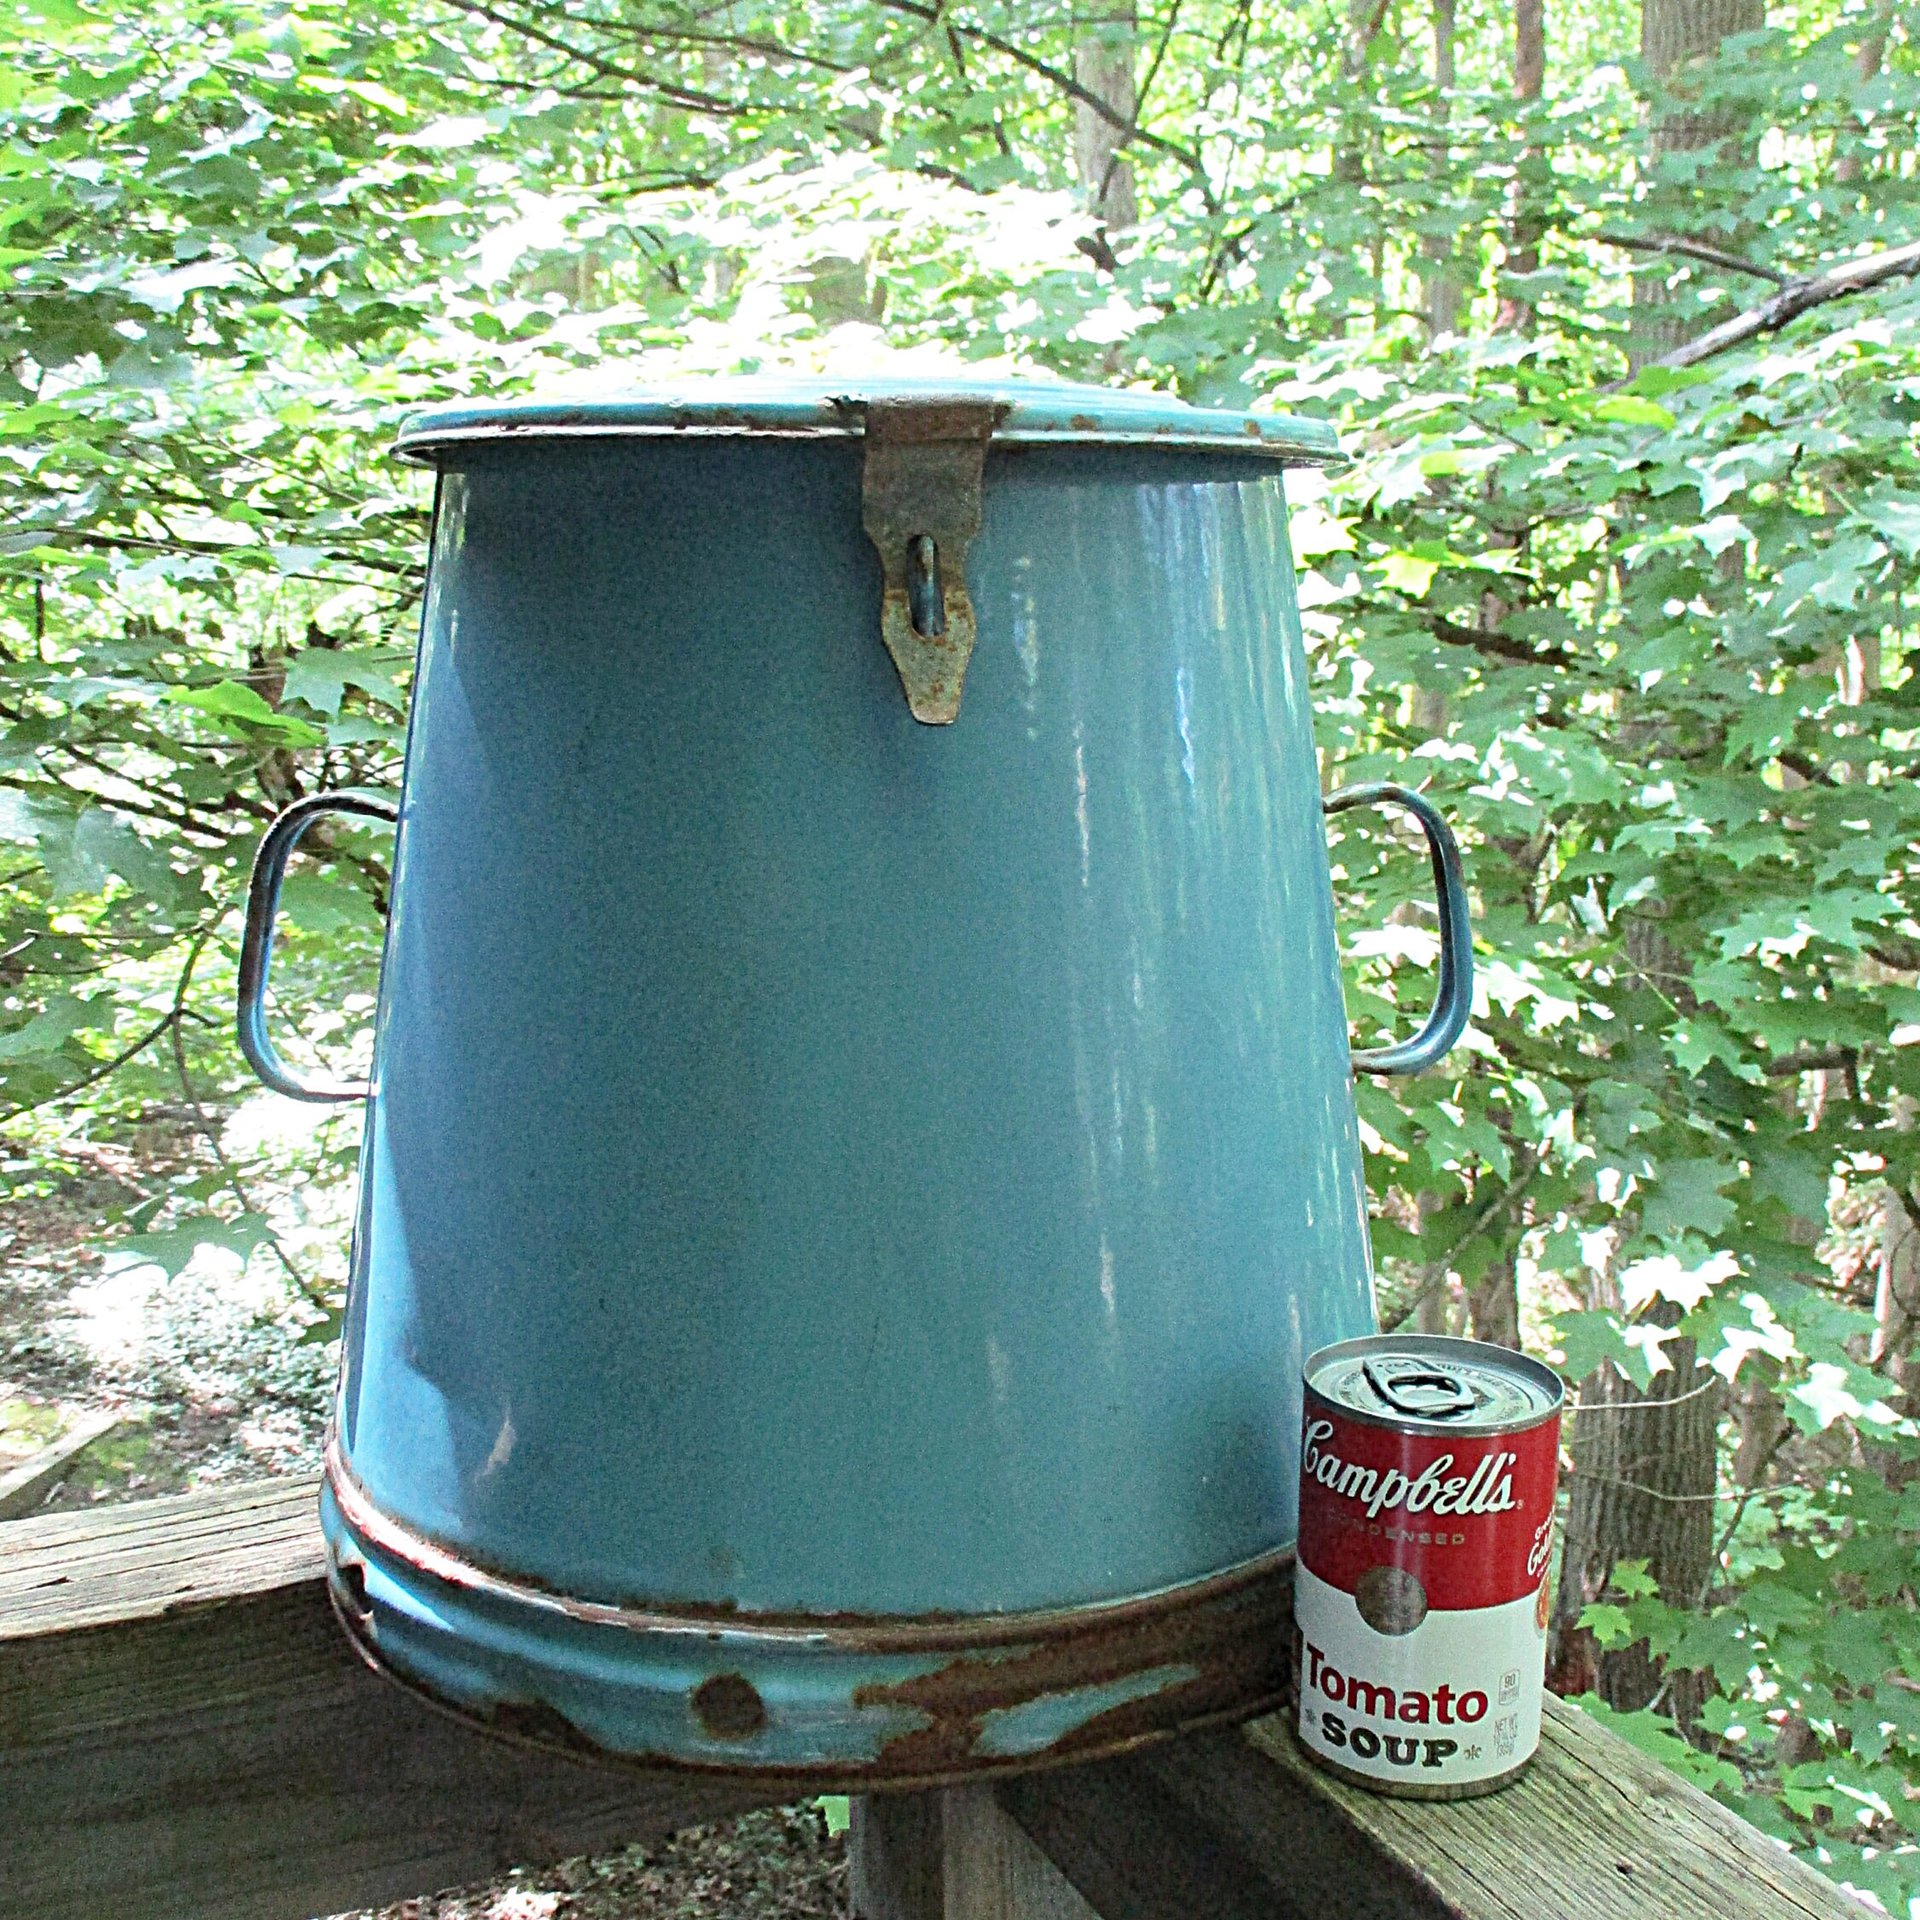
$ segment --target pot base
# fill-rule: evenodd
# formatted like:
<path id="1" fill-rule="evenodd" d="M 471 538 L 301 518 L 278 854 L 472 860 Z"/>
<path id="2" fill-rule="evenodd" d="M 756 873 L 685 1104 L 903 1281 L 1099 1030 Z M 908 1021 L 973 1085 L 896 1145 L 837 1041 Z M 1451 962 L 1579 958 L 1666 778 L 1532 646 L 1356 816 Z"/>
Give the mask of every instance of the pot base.
<path id="1" fill-rule="evenodd" d="M 490 1733 L 601 1761 L 788 1778 L 804 1789 L 908 1787 L 1099 1756 L 1208 1722 L 1246 1717 L 1276 1705 L 1289 1683 L 1292 1555 L 1290 1549 L 1159 1593 L 1081 1608 L 1011 1614 L 854 1618 L 622 1607 L 575 1600 L 473 1565 L 380 1512 L 331 1448 L 322 1503 L 332 1601 L 357 1651 L 378 1671 Z"/>

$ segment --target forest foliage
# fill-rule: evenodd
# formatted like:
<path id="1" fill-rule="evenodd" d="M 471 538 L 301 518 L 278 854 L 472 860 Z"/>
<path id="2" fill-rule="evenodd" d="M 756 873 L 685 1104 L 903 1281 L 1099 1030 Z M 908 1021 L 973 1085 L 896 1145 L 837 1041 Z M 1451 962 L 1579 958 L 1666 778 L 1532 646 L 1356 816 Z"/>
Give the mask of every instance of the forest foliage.
<path id="1" fill-rule="evenodd" d="M 1385 1316 L 1525 1341 L 1578 1384 L 1573 1520 L 1584 1559 L 1562 1583 L 1556 1672 L 1714 1793 L 1898 1913 L 1920 1897 L 1920 1186 L 1920 601 L 1920 287 L 1898 272 L 1684 364 L 1709 328 L 1920 235 L 1920 62 L 1899 11 L 1791 0 L 1694 60 L 1641 58 L 1642 10 L 1621 0 L 1563 0 L 1531 77 L 1505 5 L 1171 0 L 1079 18 L 1012 0 L 374 0 L 353 9 L 233 0 L 9 0 L 0 31 L 0 1100 L 13 1188 L 47 1180 L 81 1144 L 169 1115 L 204 1135 L 202 1162 L 102 1224 L 101 1244 L 176 1269 L 209 1243 L 280 1263 L 316 1338 L 329 1334 L 345 1258 L 322 1199 L 352 1178 L 353 1115 L 252 1150 L 222 1127 L 248 1087 L 228 1034 L 240 888 L 263 822 L 304 791 L 397 781 L 429 501 L 384 450 L 409 405 L 596 377 L 984 362 L 1331 418 L 1353 458 L 1294 493 L 1326 781 L 1395 777 L 1428 787 L 1459 822 L 1475 890 L 1480 1004 L 1453 1061 L 1409 1083 L 1361 1087 Z M 364 1043 L 387 879 L 382 835 L 339 831 L 291 881 L 279 988 L 288 1050 L 342 1062 Z M 1357 1023 L 1402 1031 L 1434 978 L 1424 866 L 1388 821 L 1349 815 L 1334 848 Z M 1705 1409 L 1701 1484 L 1629 1438 L 1646 1396 Z M 1677 1529 L 1625 1554 L 1577 1476 L 1670 1503 Z"/>

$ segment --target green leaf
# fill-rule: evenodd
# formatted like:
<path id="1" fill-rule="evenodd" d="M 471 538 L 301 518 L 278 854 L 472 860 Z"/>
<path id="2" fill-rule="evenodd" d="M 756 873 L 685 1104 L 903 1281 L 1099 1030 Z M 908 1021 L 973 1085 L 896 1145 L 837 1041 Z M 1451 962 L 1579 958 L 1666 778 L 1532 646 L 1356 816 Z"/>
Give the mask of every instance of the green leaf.
<path id="1" fill-rule="evenodd" d="M 1893 1384 L 1861 1368 L 1843 1357 L 1815 1361 L 1809 1368 L 1808 1378 L 1791 1389 L 1787 1405 L 1788 1417 L 1807 1431 L 1824 1431 L 1842 1418 L 1887 1426 L 1894 1425 L 1896 1417 L 1887 1404 L 1896 1390 Z"/>
<path id="2" fill-rule="evenodd" d="M 1631 394 L 1618 394 L 1599 401 L 1592 409 L 1594 418 L 1607 422 L 1668 428 L 1677 424 L 1675 415 L 1652 398 Z"/>
<path id="3" fill-rule="evenodd" d="M 1711 370 L 1703 367 L 1672 368 L 1655 363 L 1641 368 L 1632 381 L 1633 391 L 1655 398 L 1702 384 L 1712 378 Z"/>
<path id="4" fill-rule="evenodd" d="M 47 1061 L 62 1053 L 69 1038 L 77 1032 L 111 1027 L 115 1010 L 110 995 L 93 1002 L 69 994 L 56 995 L 21 1025 L 0 1033 L 0 1062 Z"/>
<path id="5" fill-rule="evenodd" d="M 57 901 L 96 894 L 116 873 L 142 896 L 175 905 L 198 896 L 198 881 L 176 874 L 165 853 L 123 820 L 102 807 L 91 807 L 69 820 L 47 813 L 37 841 Z"/>
<path id="6" fill-rule="evenodd" d="M 170 703 L 236 723 L 240 728 L 272 733 L 290 744 L 320 745 L 325 736 L 310 724 L 275 710 L 255 689 L 228 679 L 204 688 L 169 688 L 164 696 Z"/>
<path id="7" fill-rule="evenodd" d="M 1854 1688 L 1870 1686 L 1902 1663 L 1902 1649 L 1891 1643 L 1879 1616 L 1859 1608 L 1843 1607 L 1830 1611 L 1813 1638 L 1819 1660 L 1845 1684 Z"/>
<path id="8" fill-rule="evenodd" d="M 1597 1643 L 1604 1648 L 1625 1647 L 1643 1637 L 1635 1630 L 1627 1612 L 1618 1606 L 1607 1602 L 1593 1602 L 1585 1606 L 1578 1617 L 1577 1626 L 1592 1633 Z"/>
<path id="9" fill-rule="evenodd" d="M 1730 766 L 1743 759 L 1766 763 L 1793 740 L 1797 726 L 1808 710 L 1807 694 L 1800 690 L 1774 695 L 1748 695 L 1726 730 L 1724 763 Z"/>
<path id="10" fill-rule="evenodd" d="M 1861 513 L 1870 525 L 1887 538 L 1905 556 L 1911 558 L 1920 553 L 1920 492 L 1900 493 L 1884 486 L 1875 489 L 1864 497 L 1861 503 Z"/>
<path id="11" fill-rule="evenodd" d="M 1690 1158 L 1661 1161 L 1656 1177 L 1647 1184 L 1642 1217 L 1645 1233 L 1657 1240 L 1681 1240 L 1695 1234 L 1712 1241 L 1734 1217 L 1734 1204 L 1720 1191 L 1740 1176 L 1737 1167 L 1713 1158 Z"/>
<path id="12" fill-rule="evenodd" d="M 1793 1213 L 1815 1222 L 1825 1221 L 1832 1155 L 1813 1146 L 1791 1140 L 1770 1142 L 1753 1151 L 1752 1178 L 1755 1193 L 1777 1199 Z"/>
<path id="13" fill-rule="evenodd" d="M 283 911 L 288 921 L 306 932 L 324 936 L 336 935 L 351 928 L 372 929 L 380 923 L 368 895 L 349 874 L 338 870 L 322 873 L 309 864 L 288 874 L 280 891 Z"/>
<path id="14" fill-rule="evenodd" d="M 209 1214 L 185 1220 L 166 1230 L 130 1235 L 110 1244 L 105 1251 L 110 1262 L 117 1267 L 148 1265 L 159 1267 L 169 1279 L 178 1276 L 202 1246 L 222 1249 L 245 1260 L 268 1236 L 268 1223 L 263 1215 L 246 1213 L 227 1220 Z"/>
<path id="15" fill-rule="evenodd" d="M 405 665 L 343 650 L 311 647 L 294 656 L 287 665 L 284 691 L 287 698 L 297 699 L 332 718 L 339 714 L 345 689 L 352 685 L 390 706 L 398 705 L 397 680 Z"/>
<path id="16" fill-rule="evenodd" d="M 1652 1711 L 1622 1712 L 1609 1707 L 1595 1695 L 1583 1693 L 1572 1702 L 1604 1726 L 1683 1777 L 1711 1792 L 1736 1791 L 1744 1784 L 1737 1769 L 1724 1760 L 1701 1753 L 1677 1735 L 1671 1723 Z"/>
<path id="17" fill-rule="evenodd" d="M 1802 1626 L 1820 1617 L 1823 1608 L 1788 1584 L 1762 1575 L 1749 1579 L 1740 1597 L 1739 1611 L 1756 1632 L 1769 1639 L 1775 1638 L 1786 1628 Z"/>
<path id="18" fill-rule="evenodd" d="M 1659 1585 L 1649 1571 L 1649 1563 L 1644 1559 L 1627 1558 L 1616 1561 L 1609 1582 L 1612 1588 L 1631 1600 L 1656 1597 Z"/>
<path id="19" fill-rule="evenodd" d="M 1424 597 L 1439 569 L 1439 561 L 1422 558 L 1409 552 L 1389 552 L 1379 562 L 1384 582 L 1388 587 L 1414 598 Z"/>
<path id="20" fill-rule="evenodd" d="M 1570 1383 L 1579 1383 L 1608 1361 L 1630 1375 L 1637 1369 L 1642 1376 L 1637 1383 L 1644 1387 L 1651 1378 L 1642 1356 L 1628 1345 L 1620 1316 L 1607 1309 L 1560 1311 L 1552 1322 L 1552 1335 L 1563 1357 L 1557 1364 Z"/>

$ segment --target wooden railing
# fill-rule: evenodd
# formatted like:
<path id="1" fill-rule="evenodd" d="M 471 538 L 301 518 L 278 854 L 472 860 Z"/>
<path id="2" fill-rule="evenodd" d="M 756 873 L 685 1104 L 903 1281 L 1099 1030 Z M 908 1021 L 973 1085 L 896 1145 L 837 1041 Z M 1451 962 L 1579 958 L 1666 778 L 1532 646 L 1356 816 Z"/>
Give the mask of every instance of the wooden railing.
<path id="1" fill-rule="evenodd" d="M 45 1920 L 305 1920 L 650 1837 L 785 1797 L 772 1786 L 657 1771 L 612 1770 L 499 1744 L 437 1714 L 363 1669 L 328 1615 L 312 1485 L 276 1483 L 0 1524 L 0 1915 Z M 1551 1702 L 1543 1753 L 1521 1783 L 1488 1799 L 1438 1806 L 1375 1798 L 1325 1777 L 1300 1758 L 1278 1718 L 1193 1736 L 1119 1758 L 998 1783 L 855 1803 L 855 1905 L 865 1920 L 1559 1920 L 1859 1920 L 1864 1910 L 1802 1863 L 1570 1707 Z"/>

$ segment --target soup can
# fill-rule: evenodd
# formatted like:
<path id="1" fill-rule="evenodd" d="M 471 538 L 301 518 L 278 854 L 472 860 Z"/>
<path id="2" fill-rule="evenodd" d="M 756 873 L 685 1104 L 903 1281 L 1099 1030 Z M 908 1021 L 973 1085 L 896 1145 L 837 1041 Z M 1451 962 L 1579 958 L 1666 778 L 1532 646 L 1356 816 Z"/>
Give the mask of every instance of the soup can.
<path id="1" fill-rule="evenodd" d="M 1550 1368 L 1503 1347 L 1446 1337 L 1386 1335 L 1345 1341 L 1314 1353 L 1305 1367 L 1295 1617 L 1298 1636 L 1298 1733 L 1306 1752 L 1332 1771 L 1382 1793 L 1425 1799 L 1465 1798 L 1494 1791 L 1522 1772 L 1539 1745 L 1563 1384 Z"/>

